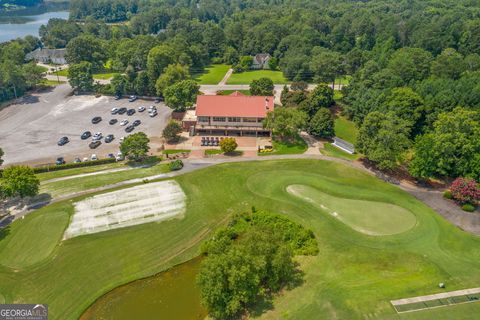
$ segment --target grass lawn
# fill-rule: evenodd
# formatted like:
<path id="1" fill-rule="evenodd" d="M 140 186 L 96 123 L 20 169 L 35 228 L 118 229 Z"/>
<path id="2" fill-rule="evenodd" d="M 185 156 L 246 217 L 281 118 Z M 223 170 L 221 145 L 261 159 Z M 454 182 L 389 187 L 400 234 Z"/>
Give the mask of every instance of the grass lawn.
<path id="1" fill-rule="evenodd" d="M 65 81 L 62 81 L 58 82 L 57 80 L 53 80 L 43 79 L 40 83 L 41 85 L 50 86 L 55 86 L 65 83 Z"/>
<path id="2" fill-rule="evenodd" d="M 107 80 L 120 73 L 110 72 L 103 72 L 101 73 L 95 73 L 93 74 L 93 78 L 99 80 Z"/>
<path id="3" fill-rule="evenodd" d="M 68 68 L 67 68 L 51 73 L 55 75 L 67 77 L 68 75 Z"/>
<path id="4" fill-rule="evenodd" d="M 170 154 L 185 153 L 189 153 L 192 151 L 188 149 L 165 149 L 164 151 L 163 149 L 163 154 L 172 155 Z"/>
<path id="5" fill-rule="evenodd" d="M 235 212 L 246 211 L 253 207 L 280 213 L 312 229 L 318 241 L 320 253 L 314 257 L 299 257 L 298 261 L 304 274 L 302 283 L 274 298 L 271 305 L 258 315 L 252 314 L 252 318 L 277 319 L 470 319 L 480 312 L 480 302 L 398 315 L 390 305 L 390 300 L 445 291 L 437 287 L 439 282 L 445 282 L 449 290 L 477 287 L 480 280 L 480 239 L 463 232 L 446 221 L 431 209 L 400 189 L 358 170 L 336 163 L 327 161 L 295 159 L 222 164 L 176 177 L 187 197 L 187 210 L 184 218 L 114 230 L 60 241 L 72 213 L 74 200 L 57 203 L 38 210 L 15 222 L 0 236 L 0 301 L 22 303 L 37 301 L 49 304 L 50 319 L 77 319 L 83 311 L 101 295 L 122 284 L 154 274 L 198 255 L 200 243 Z M 321 207 L 329 197 L 387 204 L 401 208 L 416 218 L 415 227 L 399 229 L 404 232 L 387 236 L 370 236 L 356 230 Z M 335 210 L 345 210 L 362 215 L 361 223 L 370 223 L 379 217 L 358 206 L 358 202 L 350 201 Z M 293 185 L 307 186 L 312 193 L 299 197 L 288 192 L 288 187 Z"/>
<path id="6" fill-rule="evenodd" d="M 114 162 L 116 163 L 111 163 L 93 166 L 83 167 L 54 171 L 46 172 L 37 174 L 37 176 L 41 182 L 47 180 L 69 176 L 80 174 L 100 171 L 124 167 L 126 166 L 126 162 Z"/>
<path id="7" fill-rule="evenodd" d="M 258 153 L 258 155 L 273 155 L 296 154 L 302 154 L 307 150 L 308 146 L 304 140 L 299 136 L 297 135 L 293 141 L 288 141 L 278 140 L 274 138 L 272 141 L 273 151 L 265 153 Z"/>
<path id="8" fill-rule="evenodd" d="M 125 171 L 113 172 L 91 176 L 81 177 L 65 180 L 53 182 L 45 182 L 40 185 L 40 193 L 47 193 L 55 197 L 80 191 L 99 187 L 120 182 L 126 180 L 144 177 L 169 172 L 168 164 L 159 164 L 146 168 L 138 168 Z"/>
<path id="9" fill-rule="evenodd" d="M 215 64 L 208 67 L 206 67 L 204 71 L 200 73 L 194 73 L 192 74 L 192 78 L 198 82 L 200 84 L 218 84 L 223 78 L 229 69 L 230 67 L 229 65 L 219 64 Z"/>
<path id="10" fill-rule="evenodd" d="M 284 76 L 281 71 L 263 70 L 252 70 L 254 71 L 249 71 L 238 73 L 233 73 L 228 80 L 226 84 L 249 84 L 253 81 L 265 77 L 269 78 L 276 84 L 285 84 L 289 82 Z"/>
<path id="11" fill-rule="evenodd" d="M 349 84 L 352 77 L 351 75 L 344 75 L 346 76 L 337 77 L 335 80 L 335 84 L 346 85 L 348 85 Z"/>
<path id="12" fill-rule="evenodd" d="M 356 153 L 354 154 L 350 154 L 334 146 L 330 143 L 324 143 L 324 149 L 320 149 L 320 152 L 325 155 L 328 156 L 340 158 L 353 161 L 357 159 L 361 156 L 360 155 Z"/>
<path id="13" fill-rule="evenodd" d="M 335 118 L 335 135 L 340 138 L 354 144 L 356 143 L 356 141 L 358 133 L 358 129 L 355 124 L 351 121 L 340 115 Z"/>
<path id="14" fill-rule="evenodd" d="M 218 149 L 206 149 L 204 153 L 206 155 L 213 155 L 222 154 L 223 152 L 222 150 Z"/>
<path id="15" fill-rule="evenodd" d="M 250 90 L 222 90 L 217 92 L 217 95 L 229 95 L 236 91 L 238 91 L 243 94 L 247 96 L 251 96 Z"/>

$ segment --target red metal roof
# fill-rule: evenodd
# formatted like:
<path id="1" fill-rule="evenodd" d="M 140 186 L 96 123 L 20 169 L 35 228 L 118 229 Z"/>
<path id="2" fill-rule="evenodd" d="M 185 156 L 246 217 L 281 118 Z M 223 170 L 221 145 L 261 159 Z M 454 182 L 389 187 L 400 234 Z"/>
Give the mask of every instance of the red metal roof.
<path id="1" fill-rule="evenodd" d="M 212 95 L 201 95 L 197 96 L 196 116 L 237 117 L 250 117 L 265 118 L 267 112 L 274 110 L 274 96 L 246 96 L 237 91 L 228 96 Z"/>

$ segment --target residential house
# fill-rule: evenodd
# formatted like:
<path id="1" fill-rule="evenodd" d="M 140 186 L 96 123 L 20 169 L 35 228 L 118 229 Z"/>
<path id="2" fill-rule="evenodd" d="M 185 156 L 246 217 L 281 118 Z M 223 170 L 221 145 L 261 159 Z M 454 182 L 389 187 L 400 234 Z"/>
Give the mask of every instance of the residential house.
<path id="1" fill-rule="evenodd" d="M 38 62 L 47 63 L 62 64 L 62 65 L 67 63 L 65 57 L 65 55 L 66 49 L 53 49 L 37 48 L 37 49 L 31 52 L 26 55 L 26 59 L 27 61 L 32 60 L 34 60 Z"/>
<path id="2" fill-rule="evenodd" d="M 202 134 L 233 136 L 270 136 L 271 131 L 263 127 L 263 121 L 266 117 L 267 113 L 274 110 L 274 96 L 246 96 L 237 91 L 229 95 L 225 96 L 215 95 L 198 95 L 195 112 L 196 120 L 194 127 L 195 133 Z"/>
<path id="3" fill-rule="evenodd" d="M 253 57 L 252 68 L 253 69 L 270 69 L 269 64 L 269 62 L 271 58 L 270 54 L 266 53 L 261 53 L 263 54 L 257 54 Z"/>

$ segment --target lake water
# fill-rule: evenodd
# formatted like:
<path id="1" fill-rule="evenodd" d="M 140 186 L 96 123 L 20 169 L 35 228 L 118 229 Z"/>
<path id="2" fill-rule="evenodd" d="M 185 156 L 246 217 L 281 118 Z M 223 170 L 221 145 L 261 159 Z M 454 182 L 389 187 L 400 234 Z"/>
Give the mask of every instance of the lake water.
<path id="1" fill-rule="evenodd" d="M 101 297 L 81 316 L 80 320 L 133 320 L 165 319 L 186 320 L 201 320 L 205 318 L 207 313 L 200 303 L 200 293 L 198 288 L 195 283 L 195 279 L 200 267 L 201 256 L 154 276 L 129 283 L 123 286 L 118 287 Z"/>
<path id="2" fill-rule="evenodd" d="M 57 18 L 68 19 L 69 13 L 68 11 L 61 11 L 59 12 L 48 12 L 41 14 L 29 16 L 25 15 L 26 19 L 27 18 L 31 20 L 26 23 L 18 24 L 16 23 L 0 24 L 0 42 L 3 42 L 28 35 L 38 36 L 39 27 L 43 24 L 47 24 L 49 19 L 53 18 Z"/>

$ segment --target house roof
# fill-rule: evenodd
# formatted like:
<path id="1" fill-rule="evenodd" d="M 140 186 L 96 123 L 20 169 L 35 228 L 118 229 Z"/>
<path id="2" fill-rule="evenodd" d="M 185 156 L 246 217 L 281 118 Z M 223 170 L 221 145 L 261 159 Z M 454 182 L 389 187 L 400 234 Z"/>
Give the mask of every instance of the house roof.
<path id="1" fill-rule="evenodd" d="M 263 54 L 256 54 L 253 59 L 254 61 L 254 63 L 262 64 L 271 57 L 270 54 L 266 53 L 261 53 Z"/>
<path id="2" fill-rule="evenodd" d="M 40 57 L 53 59 L 51 58 L 63 58 L 65 57 L 66 49 L 53 49 L 37 48 L 37 49 L 27 54 L 26 57 L 27 60 L 36 59 L 40 58 Z"/>
<path id="3" fill-rule="evenodd" d="M 228 96 L 210 95 L 201 95 L 197 96 L 196 116 L 236 117 L 248 117 L 265 118 L 268 111 L 273 111 L 274 107 L 274 96 L 246 96 L 237 91 Z"/>

